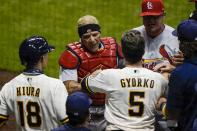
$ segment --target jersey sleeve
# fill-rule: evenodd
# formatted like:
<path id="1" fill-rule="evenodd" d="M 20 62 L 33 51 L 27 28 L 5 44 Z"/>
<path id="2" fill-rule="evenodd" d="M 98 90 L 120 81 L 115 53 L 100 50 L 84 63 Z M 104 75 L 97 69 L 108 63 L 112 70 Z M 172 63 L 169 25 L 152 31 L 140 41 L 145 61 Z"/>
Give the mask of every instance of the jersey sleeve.
<path id="1" fill-rule="evenodd" d="M 77 69 L 67 69 L 60 67 L 60 71 L 59 76 L 60 80 L 65 81 L 71 80 L 78 81 Z"/>
<path id="2" fill-rule="evenodd" d="M 68 121 L 68 119 L 66 113 L 66 102 L 68 94 L 66 88 L 62 82 L 60 82 L 57 86 L 57 87 L 54 93 L 54 102 L 53 102 L 55 110 L 56 110 L 56 115 L 58 120 L 62 123 L 64 123 Z"/>
<path id="3" fill-rule="evenodd" d="M 7 103 L 6 104 L 7 96 L 6 95 L 10 93 L 6 91 L 9 91 L 5 88 L 9 88 L 7 87 L 7 83 L 2 89 L 0 92 L 0 119 L 4 120 L 2 119 L 7 120 L 9 115 Z"/>
<path id="4" fill-rule="evenodd" d="M 161 88 L 161 94 L 162 96 L 166 96 L 167 97 L 168 89 L 169 87 L 168 86 L 168 82 L 161 74 L 161 86 L 162 90 Z"/>
<path id="5" fill-rule="evenodd" d="M 90 93 L 100 92 L 101 93 L 105 93 L 110 90 L 110 83 L 107 77 L 107 73 L 105 69 L 104 71 L 103 71 L 96 75 L 91 75 L 83 79 L 81 83 L 83 89 L 84 87 L 85 89 L 86 90 Z"/>

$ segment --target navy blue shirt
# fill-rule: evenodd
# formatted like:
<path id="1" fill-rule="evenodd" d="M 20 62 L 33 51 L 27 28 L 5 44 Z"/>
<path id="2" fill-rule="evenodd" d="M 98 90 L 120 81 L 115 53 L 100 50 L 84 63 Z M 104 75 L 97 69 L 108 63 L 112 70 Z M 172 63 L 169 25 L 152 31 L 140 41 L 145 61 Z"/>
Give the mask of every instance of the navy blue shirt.
<path id="1" fill-rule="evenodd" d="M 197 58 L 190 60 L 185 60 L 183 64 L 179 66 L 172 72 L 169 82 L 169 90 L 167 100 L 167 109 L 176 109 L 181 111 L 179 122 L 179 126 L 181 131 L 192 131 L 195 122 L 194 121 L 197 117 Z"/>
<path id="2" fill-rule="evenodd" d="M 69 124 L 64 124 L 66 125 L 63 125 L 59 127 L 52 130 L 53 131 L 91 131 L 91 130 L 85 127 L 74 127 Z"/>

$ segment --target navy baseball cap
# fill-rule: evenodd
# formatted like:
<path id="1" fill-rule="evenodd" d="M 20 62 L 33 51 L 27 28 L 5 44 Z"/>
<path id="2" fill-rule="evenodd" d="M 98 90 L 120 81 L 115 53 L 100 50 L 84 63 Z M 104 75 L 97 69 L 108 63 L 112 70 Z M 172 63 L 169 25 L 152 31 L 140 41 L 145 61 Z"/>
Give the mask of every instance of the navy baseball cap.
<path id="1" fill-rule="evenodd" d="M 187 42 L 197 41 L 197 21 L 192 19 L 188 19 L 190 20 L 185 20 L 180 23 L 175 31 L 174 31 L 171 33 L 175 36 L 178 36 L 178 39 L 182 41 L 189 41 Z"/>
<path id="2" fill-rule="evenodd" d="M 89 108 L 92 103 L 92 101 L 89 96 L 85 93 L 78 91 L 76 92 L 75 92 L 71 94 L 67 97 L 66 108 L 67 115 L 68 114 L 73 114 L 71 115 L 78 117 L 76 116 L 80 116 L 89 111 Z"/>

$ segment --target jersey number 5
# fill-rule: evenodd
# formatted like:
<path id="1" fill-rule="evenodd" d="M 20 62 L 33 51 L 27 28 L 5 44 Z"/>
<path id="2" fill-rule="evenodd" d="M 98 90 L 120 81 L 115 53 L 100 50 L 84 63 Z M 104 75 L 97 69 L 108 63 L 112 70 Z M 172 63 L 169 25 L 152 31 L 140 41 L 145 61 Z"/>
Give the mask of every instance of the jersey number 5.
<path id="1" fill-rule="evenodd" d="M 41 116 L 39 115 L 40 109 L 39 104 L 36 102 L 27 102 L 26 107 L 27 116 L 25 116 L 24 111 L 24 105 L 22 101 L 18 101 L 17 103 L 20 116 L 21 126 L 25 127 L 23 126 L 25 126 L 25 121 L 24 123 L 25 119 L 26 119 L 29 126 L 30 127 L 40 127 L 41 125 Z"/>
<path id="2" fill-rule="evenodd" d="M 136 117 L 142 116 L 144 109 L 144 103 L 141 101 L 139 101 L 135 100 L 136 95 L 137 96 L 141 98 L 144 98 L 145 94 L 144 96 L 144 92 L 131 91 L 130 94 L 129 99 L 130 107 L 137 106 L 138 107 L 138 111 L 133 111 L 135 110 L 131 109 L 128 110 L 129 116 L 138 116 Z"/>

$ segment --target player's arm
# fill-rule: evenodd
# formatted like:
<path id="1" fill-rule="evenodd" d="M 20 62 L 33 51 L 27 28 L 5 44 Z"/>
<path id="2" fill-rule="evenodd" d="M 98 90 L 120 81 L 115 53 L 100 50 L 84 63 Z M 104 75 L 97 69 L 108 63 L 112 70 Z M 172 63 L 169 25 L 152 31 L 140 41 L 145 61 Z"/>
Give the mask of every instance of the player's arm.
<path id="1" fill-rule="evenodd" d="M 166 104 L 167 100 L 168 86 L 168 81 L 169 83 L 168 78 L 166 81 L 166 77 L 165 79 L 161 74 L 159 78 L 158 76 L 158 80 L 160 80 L 161 86 L 161 93 L 159 99 L 157 100 L 156 109 L 160 111 L 162 111 L 162 113 L 166 119 Z"/>
<path id="2" fill-rule="evenodd" d="M 67 90 L 69 94 L 76 91 L 81 90 L 81 84 L 74 80 L 68 80 L 63 82 L 66 87 Z"/>
<path id="3" fill-rule="evenodd" d="M 77 90 L 80 90 L 81 88 L 80 82 L 79 84 L 78 81 L 77 68 L 79 65 L 79 59 L 74 53 L 69 50 L 65 50 L 67 51 L 64 51 L 61 55 L 59 59 L 60 71 L 60 76 L 59 76 L 60 78 L 63 82 L 66 87 L 67 90 L 69 94 Z"/>
<path id="4" fill-rule="evenodd" d="M 170 74 L 175 68 L 176 67 L 171 64 L 166 62 L 162 62 L 162 63 L 156 65 L 153 69 L 153 71 L 161 73 L 165 78 L 169 78 L 167 77 L 166 76 L 170 75 Z"/>
<path id="5" fill-rule="evenodd" d="M 8 114 L 8 112 L 7 108 L 8 108 L 6 103 L 6 99 L 7 97 L 6 96 L 10 94 L 6 89 L 8 89 L 7 84 L 5 85 L 4 86 L 0 92 L 0 129 L 4 124 L 5 126 L 5 124 L 9 117 L 7 114 Z"/>
<path id="6" fill-rule="evenodd" d="M 98 70 L 97 69 L 97 73 L 94 73 L 89 76 L 85 77 L 81 82 L 82 91 L 85 91 L 91 94 L 94 93 L 98 92 L 101 93 L 105 93 L 112 88 L 111 87 L 109 80 L 108 81 L 109 77 L 107 75 L 107 73 L 108 75 L 107 70 L 102 70 L 104 71 Z"/>
<path id="7" fill-rule="evenodd" d="M 54 109 L 56 110 L 56 114 L 57 118 L 61 124 L 66 124 L 64 123 L 68 122 L 68 118 L 66 114 L 66 102 L 68 94 L 67 90 L 65 88 L 63 83 L 62 82 L 58 84 L 57 85 L 57 86 L 54 92 L 54 97 L 53 101 Z"/>

